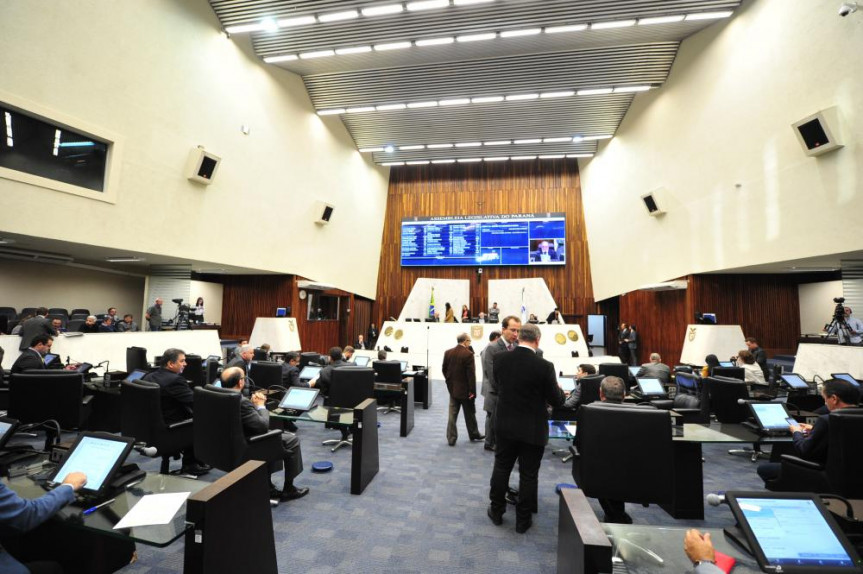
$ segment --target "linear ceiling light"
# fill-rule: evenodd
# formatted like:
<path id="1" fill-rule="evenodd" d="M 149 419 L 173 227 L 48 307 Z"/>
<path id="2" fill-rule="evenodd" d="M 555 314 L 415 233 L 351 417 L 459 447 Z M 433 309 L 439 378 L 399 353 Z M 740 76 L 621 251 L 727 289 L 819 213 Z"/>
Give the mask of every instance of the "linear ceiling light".
<path id="1" fill-rule="evenodd" d="M 446 149 L 454 147 L 453 144 L 449 143 L 444 143 L 446 144 L 428 144 L 427 147 L 429 149 Z"/>
<path id="2" fill-rule="evenodd" d="M 369 17 L 399 13 L 403 12 L 404 8 L 402 4 L 392 4 L 388 5 L 376 6 L 361 9 L 361 12 L 364 17 Z"/>
<path id="3" fill-rule="evenodd" d="M 435 107 L 439 105 L 437 101 L 426 101 L 424 102 L 417 102 L 407 103 L 407 107 L 411 109 Z"/>
<path id="4" fill-rule="evenodd" d="M 592 89 L 580 90 L 576 93 L 580 96 L 603 95 L 612 93 L 613 90 L 610 88 L 601 88 L 599 89 Z"/>
<path id="5" fill-rule="evenodd" d="M 440 37 L 442 38 L 437 38 L 417 40 L 415 43 L 417 47 L 424 47 L 451 44 L 455 41 L 453 37 Z"/>
<path id="6" fill-rule="evenodd" d="M 471 103 L 471 98 L 457 98 L 453 99 L 441 100 L 438 102 L 440 106 L 449 106 L 462 105 L 466 105 Z"/>
<path id="7" fill-rule="evenodd" d="M 614 93 L 626 93 L 641 92 L 650 90 L 652 88 L 649 86 L 628 86 L 626 87 L 620 87 L 614 88 Z"/>
<path id="8" fill-rule="evenodd" d="M 372 51 L 372 46 L 358 46 L 356 47 L 340 48 L 335 50 L 336 55 L 345 55 L 363 53 L 367 53 Z"/>
<path id="9" fill-rule="evenodd" d="M 346 113 L 346 108 L 335 108 L 333 109 L 326 109 L 317 111 L 317 115 L 322 116 L 333 115 L 337 115 L 341 114 Z"/>
<path id="10" fill-rule="evenodd" d="M 319 50 L 321 51 L 316 51 L 300 53 L 299 56 L 302 59 L 313 59 L 326 57 L 330 57 L 335 55 L 335 50 Z"/>
<path id="11" fill-rule="evenodd" d="M 264 62 L 272 64 L 273 63 L 277 63 L 291 61 L 296 61 L 299 57 L 295 54 L 286 54 L 288 55 L 273 56 L 269 56 L 264 58 Z"/>
<path id="12" fill-rule="evenodd" d="M 403 166 L 406 164 L 403 162 L 386 162 L 379 164 L 382 166 L 386 166 L 390 167 L 395 166 Z"/>
<path id="13" fill-rule="evenodd" d="M 721 11 L 717 12 L 707 12 L 688 14 L 685 19 L 690 21 L 695 20 L 702 20 L 717 19 L 726 18 L 731 16 L 733 12 L 731 11 Z"/>
<path id="14" fill-rule="evenodd" d="M 497 157 L 488 157 L 484 158 L 485 163 L 486 162 L 491 162 L 508 161 L 510 157 L 506 156 L 501 156 Z"/>
<path id="15" fill-rule="evenodd" d="M 346 11 L 322 14 L 318 16 L 318 20 L 323 23 L 327 23 L 331 22 L 340 21 L 358 18 L 360 13 L 356 10 L 348 10 Z"/>
<path id="16" fill-rule="evenodd" d="M 408 161 L 404 163 L 407 165 L 427 165 L 431 162 L 428 160 L 419 160 L 417 161 Z"/>
<path id="17" fill-rule="evenodd" d="M 628 20 L 622 20 L 591 23 L 590 27 L 592 31 L 593 30 L 610 29 L 627 27 L 636 25 L 636 19 L 630 19 Z"/>
<path id="18" fill-rule="evenodd" d="M 388 51 L 393 50 L 404 49 L 412 47 L 412 42 L 408 41 L 404 41 L 402 42 L 397 42 L 378 44 L 374 46 L 375 51 Z"/>
<path id="19" fill-rule="evenodd" d="M 422 144 L 399 146 L 399 151 L 408 150 L 428 149 L 471 148 L 486 146 L 520 145 L 566 143 L 579 143 L 585 141 L 592 141 L 612 138 L 612 135 L 606 134 L 601 135 L 568 137 L 537 138 L 510 140 L 499 140 L 484 142 L 473 142 Z M 365 148 L 361 148 L 360 152 L 368 152 L 383 151 L 390 152 L 394 151 L 393 146 L 383 146 L 385 147 Z"/>
<path id="20" fill-rule="evenodd" d="M 403 110 L 407 108 L 406 104 L 399 103 L 397 104 L 390 104 L 380 105 L 376 106 L 377 111 L 382 111 Z"/>
<path id="21" fill-rule="evenodd" d="M 510 30 L 501 32 L 500 35 L 503 38 L 508 38 L 528 36 L 537 35 L 542 32 L 542 28 L 534 28 L 530 29 Z"/>
<path id="22" fill-rule="evenodd" d="M 420 1 L 408 2 L 406 6 L 407 10 L 412 11 L 418 11 L 442 8 L 449 7 L 449 0 L 418 0 Z"/>
<path id="23" fill-rule="evenodd" d="M 490 33 L 485 33 L 473 34 L 458 36 L 456 39 L 457 41 L 462 43 L 482 41 L 492 40 L 498 37 L 496 32 L 492 32 Z"/>
<path id="24" fill-rule="evenodd" d="M 645 18 L 638 19 L 638 25 L 650 25 L 659 24 L 674 23 L 679 22 L 684 20 L 685 16 L 683 15 L 671 15 L 673 16 L 668 16 Z"/>
<path id="25" fill-rule="evenodd" d="M 146 259 L 142 257 L 130 256 L 118 256 L 116 257 L 107 257 L 105 262 L 115 263 L 138 262 L 146 261 Z"/>
<path id="26" fill-rule="evenodd" d="M 451 164 L 456 163 L 456 159 L 441 159 L 437 160 L 431 160 L 432 165 L 433 164 Z"/>
<path id="27" fill-rule="evenodd" d="M 416 150 L 425 149 L 426 145 L 410 145 L 406 146 L 400 146 L 399 149 L 401 151 L 409 151 Z"/>
<path id="28" fill-rule="evenodd" d="M 490 103 L 496 103 L 504 101 L 504 96 L 487 96 L 485 97 L 475 97 L 471 99 L 471 102 L 475 104 Z"/>
<path id="29" fill-rule="evenodd" d="M 477 163 L 482 161 L 482 158 L 464 158 L 460 159 L 457 159 L 458 163 Z"/>
<path id="30" fill-rule="evenodd" d="M 538 99 L 540 97 L 538 93 L 532 94 L 522 94 L 506 96 L 506 101 L 521 101 Z"/>
<path id="31" fill-rule="evenodd" d="M 554 26 L 545 28 L 545 33 L 550 34 L 563 33 L 583 31 L 588 28 L 588 24 L 576 24 L 574 25 Z"/>

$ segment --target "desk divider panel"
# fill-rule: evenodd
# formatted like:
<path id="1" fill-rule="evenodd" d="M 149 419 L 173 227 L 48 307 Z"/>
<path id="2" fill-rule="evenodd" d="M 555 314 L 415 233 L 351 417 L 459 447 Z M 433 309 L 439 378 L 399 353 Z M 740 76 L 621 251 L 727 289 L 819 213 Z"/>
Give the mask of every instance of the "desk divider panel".
<path id="1" fill-rule="evenodd" d="M 201 574 L 215 572 L 253 572 L 257 574 L 278 574 L 272 517 L 269 499 L 269 473 L 266 463 L 259 461 L 248 461 L 201 491 L 190 496 L 187 501 L 186 520 L 193 526 L 185 535 L 184 574 Z M 242 551 L 238 551 L 237 534 L 242 533 Z"/>
<path id="2" fill-rule="evenodd" d="M 350 493 L 360 495 L 379 471 L 379 455 L 377 417 L 377 402 L 373 399 L 367 399 L 354 408 L 354 430 L 352 452 L 351 482 Z"/>
<path id="3" fill-rule="evenodd" d="M 612 572 L 612 544 L 581 489 L 565 488 L 561 490 L 559 509 L 557 568 L 557 574 L 595 574 Z"/>
<path id="4" fill-rule="evenodd" d="M 415 402 L 415 379 L 409 377 L 404 383 L 403 398 L 401 406 L 403 412 L 400 418 L 400 437 L 407 437 L 414 426 Z"/>

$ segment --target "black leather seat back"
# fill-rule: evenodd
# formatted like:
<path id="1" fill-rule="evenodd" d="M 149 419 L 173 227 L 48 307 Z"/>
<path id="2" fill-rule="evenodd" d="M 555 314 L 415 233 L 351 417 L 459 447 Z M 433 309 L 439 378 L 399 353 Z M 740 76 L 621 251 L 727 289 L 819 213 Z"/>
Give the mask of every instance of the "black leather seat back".
<path id="1" fill-rule="evenodd" d="M 221 470 L 228 471 L 232 470 L 242 463 L 247 446 L 240 418 L 240 392 L 208 386 L 193 389 L 194 395 L 194 446 L 196 458 Z"/>
<path id="2" fill-rule="evenodd" d="M 402 378 L 401 364 L 400 361 L 390 360 L 380 361 L 382 360 L 377 360 L 372 363 L 372 367 L 377 375 L 376 382 L 390 383 L 397 384 L 401 382 Z"/>
<path id="3" fill-rule="evenodd" d="M 863 499 L 863 408 L 846 408 L 831 412 L 829 416 L 829 438 L 828 457 L 826 467 L 827 476 L 836 493 L 850 499 Z"/>
<path id="4" fill-rule="evenodd" d="M 348 408 L 354 408 L 363 401 L 374 396 L 375 371 L 371 368 L 355 367 L 339 367 L 333 370 L 330 389 L 326 404 L 330 406 Z"/>
<path id="5" fill-rule="evenodd" d="M 161 389 L 156 382 L 140 381 L 123 381 L 120 388 L 121 396 L 120 400 L 121 412 L 121 436 L 132 437 L 138 442 L 153 444 L 159 434 L 165 430 L 165 425 L 161 410 Z"/>
<path id="6" fill-rule="evenodd" d="M 711 376 L 704 380 L 709 394 L 710 406 L 719 423 L 739 423 L 745 421 L 749 416 L 749 410 L 746 404 L 739 404 L 739 399 L 749 400 L 749 393 L 746 385 L 740 379 L 715 376 Z"/>
<path id="7" fill-rule="evenodd" d="M 52 371 L 47 373 L 35 373 L 12 374 L 10 378 L 9 416 L 23 423 L 34 423 L 52 419 L 56 420 L 63 429 L 79 428 L 83 422 L 85 409 L 82 404 L 84 375 L 79 373 L 67 371 Z"/>

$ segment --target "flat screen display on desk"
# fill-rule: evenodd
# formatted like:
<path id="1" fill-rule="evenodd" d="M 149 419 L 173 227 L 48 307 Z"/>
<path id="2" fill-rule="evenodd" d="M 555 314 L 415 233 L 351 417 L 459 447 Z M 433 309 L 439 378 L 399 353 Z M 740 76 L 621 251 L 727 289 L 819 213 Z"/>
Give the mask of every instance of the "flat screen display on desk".
<path id="1" fill-rule="evenodd" d="M 558 376 L 558 383 L 562 390 L 566 392 L 573 392 L 575 387 L 575 382 L 572 377 L 568 377 Z"/>
<path id="2" fill-rule="evenodd" d="M 781 378 L 784 383 L 791 388 L 801 390 L 808 390 L 809 386 L 807 382 L 798 374 L 794 373 L 781 374 Z"/>
<path id="3" fill-rule="evenodd" d="M 784 405 L 779 403 L 757 403 L 748 403 L 749 406 L 757 422 L 762 429 L 767 431 L 789 430 L 789 424 L 786 419 L 790 417 Z"/>
<path id="4" fill-rule="evenodd" d="M 368 365 L 370 361 L 370 357 L 364 356 L 356 356 L 356 354 L 353 358 L 353 362 L 358 366 L 364 367 L 368 366 Z"/>
<path id="5" fill-rule="evenodd" d="M 323 366 L 317 365 L 306 365 L 301 371 L 298 378 L 302 381 L 308 381 L 313 379 L 317 377 Z"/>
<path id="6" fill-rule="evenodd" d="M 82 490 L 96 492 L 102 489 L 126 458 L 133 446 L 134 438 L 102 435 L 97 436 L 89 433 L 82 433 L 73 445 L 63 462 L 54 475 L 50 479 L 52 483 L 62 483 L 68 474 L 72 472 L 83 472 L 87 477 L 87 482 Z"/>
<path id="7" fill-rule="evenodd" d="M 429 266 L 522 266 L 565 265 L 566 218 L 563 212 L 473 216 L 444 216 L 403 219 L 401 223 L 401 265 L 406 267 Z"/>
<path id="8" fill-rule="evenodd" d="M 665 391 L 659 379 L 657 378 L 638 378 L 637 382 L 643 396 L 647 397 L 650 396 L 658 396 L 665 397 Z"/>
<path id="9" fill-rule="evenodd" d="M 853 376 L 848 373 L 832 373 L 831 378 L 843 380 L 849 382 L 856 387 L 860 387 L 860 384 Z"/>
<path id="10" fill-rule="evenodd" d="M 320 391 L 319 389 L 313 388 L 290 387 L 280 403 L 278 407 L 282 408 L 291 409 L 304 412 L 310 410 Z"/>
<path id="11" fill-rule="evenodd" d="M 6 417 L 0 417 L 0 449 L 2 449 L 15 432 L 19 424 L 18 420 Z"/>
<path id="12" fill-rule="evenodd" d="M 814 494 L 744 493 L 726 493 L 726 498 L 756 556 L 759 565 L 764 572 L 780 571 L 790 573 L 816 573 L 858 571 L 859 559 L 845 536 Z"/>

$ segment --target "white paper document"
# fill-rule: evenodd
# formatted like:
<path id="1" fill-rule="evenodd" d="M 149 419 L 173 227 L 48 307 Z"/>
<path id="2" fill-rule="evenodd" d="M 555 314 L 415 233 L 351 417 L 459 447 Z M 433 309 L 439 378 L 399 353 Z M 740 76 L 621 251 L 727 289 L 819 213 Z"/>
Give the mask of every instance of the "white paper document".
<path id="1" fill-rule="evenodd" d="M 153 525 L 161 525 L 170 523 L 190 494 L 190 492 L 155 494 L 143 496 L 114 527 L 114 529 L 119 529 Z"/>

